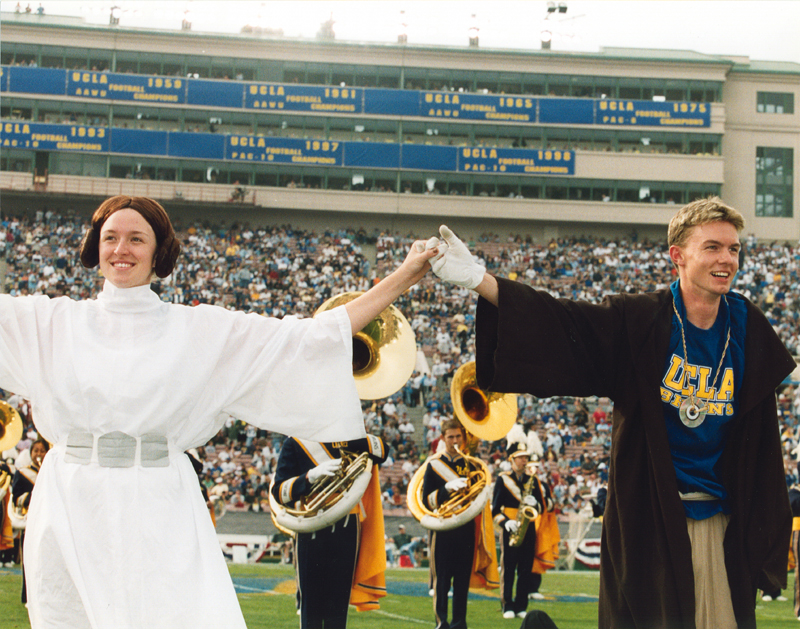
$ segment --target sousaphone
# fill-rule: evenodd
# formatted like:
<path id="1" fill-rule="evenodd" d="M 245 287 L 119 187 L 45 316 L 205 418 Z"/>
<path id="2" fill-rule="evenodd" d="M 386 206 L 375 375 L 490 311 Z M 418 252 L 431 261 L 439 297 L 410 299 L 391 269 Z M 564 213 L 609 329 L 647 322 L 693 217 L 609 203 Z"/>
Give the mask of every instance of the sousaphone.
<path id="1" fill-rule="evenodd" d="M 22 437 L 23 427 L 21 416 L 17 410 L 6 402 L 0 399 L 0 453 L 13 448 L 19 442 Z"/>
<path id="2" fill-rule="evenodd" d="M 360 399 L 371 400 L 384 398 L 394 394 L 406 383 L 413 371 L 416 360 L 416 343 L 414 333 L 408 321 L 395 306 L 390 305 L 353 337 L 353 374 Z M 334 476 L 321 478 L 300 503 L 293 506 L 282 505 L 274 497 L 270 488 L 270 509 L 274 524 L 283 532 L 309 533 L 331 525 L 346 516 L 361 499 L 370 482 L 373 465 L 367 453 L 356 454 L 344 453 L 341 469 Z M 353 301 L 363 292 L 348 292 L 328 299 L 316 310 L 315 315 Z"/>
<path id="3" fill-rule="evenodd" d="M 394 394 L 407 382 L 413 371 L 416 361 L 416 343 L 414 333 L 407 319 L 394 305 L 390 305 L 353 337 L 353 374 L 360 400 L 372 400 L 384 398 Z M 353 301 L 363 292 L 349 292 L 329 298 L 316 310 L 315 315 Z"/>
<path id="4" fill-rule="evenodd" d="M 502 394 L 486 392 L 476 385 L 476 363 L 472 361 L 461 366 L 456 372 L 451 383 L 451 397 L 455 415 L 465 429 L 466 437 L 463 455 L 475 470 L 468 476 L 466 488 L 455 493 L 434 511 L 427 508 L 422 494 L 424 475 L 428 460 L 416 470 L 410 482 L 407 493 L 407 505 L 413 516 L 426 528 L 437 531 L 456 528 L 475 518 L 483 509 L 491 493 L 491 477 L 488 467 L 480 458 L 473 456 L 479 440 L 495 441 L 504 437 L 515 423 L 517 414 L 517 394 Z"/>

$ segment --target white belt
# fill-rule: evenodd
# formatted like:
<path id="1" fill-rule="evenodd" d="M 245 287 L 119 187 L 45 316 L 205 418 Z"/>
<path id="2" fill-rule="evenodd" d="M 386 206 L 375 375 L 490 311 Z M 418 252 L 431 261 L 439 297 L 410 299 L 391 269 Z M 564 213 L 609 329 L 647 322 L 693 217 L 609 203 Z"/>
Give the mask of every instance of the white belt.
<path id="1" fill-rule="evenodd" d="M 117 467 L 126 468 L 138 465 L 145 467 L 169 467 L 169 447 L 166 437 L 162 435 L 144 435 L 140 437 L 134 437 L 119 431 L 98 435 L 86 432 L 75 431 L 68 434 L 64 458 L 65 462 L 85 465 L 94 462 L 103 467 Z"/>
<path id="2" fill-rule="evenodd" d="M 679 492 L 679 495 L 682 501 L 717 501 L 721 499 L 705 492 L 697 492 L 693 492 L 683 493 Z"/>

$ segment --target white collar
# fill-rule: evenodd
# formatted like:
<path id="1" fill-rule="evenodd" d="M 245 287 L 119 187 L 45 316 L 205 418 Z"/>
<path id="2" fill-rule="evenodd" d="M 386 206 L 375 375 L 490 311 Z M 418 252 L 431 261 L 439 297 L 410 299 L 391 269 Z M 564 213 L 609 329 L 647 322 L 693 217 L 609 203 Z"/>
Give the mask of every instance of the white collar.
<path id="1" fill-rule="evenodd" d="M 97 298 L 97 302 L 105 309 L 109 311 L 133 313 L 150 311 L 158 308 L 165 304 L 151 288 L 149 284 L 128 288 L 118 288 L 106 278 L 102 291 Z"/>

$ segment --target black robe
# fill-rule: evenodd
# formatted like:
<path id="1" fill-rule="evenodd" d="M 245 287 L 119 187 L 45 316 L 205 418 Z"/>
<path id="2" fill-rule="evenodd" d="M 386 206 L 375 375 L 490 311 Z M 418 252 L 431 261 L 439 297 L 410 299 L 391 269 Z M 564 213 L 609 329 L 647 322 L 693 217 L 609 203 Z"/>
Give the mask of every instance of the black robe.
<path id="1" fill-rule="evenodd" d="M 599 624 L 601 628 L 653 627 L 667 629 L 694 628 L 694 591 L 690 541 L 671 456 L 659 390 L 668 349 L 673 310 L 671 291 L 607 297 L 600 305 L 557 299 L 516 282 L 499 278 L 499 309 L 480 298 L 477 313 L 477 380 L 480 387 L 491 391 L 529 393 L 538 397 L 565 396 L 604 396 L 614 400 L 608 493 L 602 534 Z M 738 396 L 739 413 L 732 422 L 718 471 L 729 496 L 732 512 L 724 543 L 726 567 L 739 629 L 755 627 L 756 590 L 784 589 L 791 520 L 777 420 L 775 389 L 796 365 L 762 313 L 748 301 L 744 377 Z"/>

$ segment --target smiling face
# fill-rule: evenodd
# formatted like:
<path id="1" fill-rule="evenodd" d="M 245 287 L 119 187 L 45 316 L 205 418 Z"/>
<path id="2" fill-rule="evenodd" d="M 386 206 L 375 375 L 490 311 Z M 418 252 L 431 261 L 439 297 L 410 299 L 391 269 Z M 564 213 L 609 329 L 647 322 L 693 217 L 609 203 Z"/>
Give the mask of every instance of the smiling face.
<path id="1" fill-rule="evenodd" d="M 724 221 L 716 221 L 693 227 L 690 234 L 682 246 L 672 245 L 669 250 L 670 257 L 678 269 L 682 293 L 694 300 L 709 303 L 717 301 L 730 290 L 734 278 L 739 266 L 739 252 L 741 247 L 737 230 L 732 224 Z"/>
<path id="2" fill-rule="evenodd" d="M 118 288 L 129 288 L 149 284 L 153 274 L 154 258 L 157 243 L 155 234 L 149 223 L 135 210 L 127 208 L 116 211 L 110 215 L 101 228 L 99 246 L 99 263 L 104 277 Z"/>

